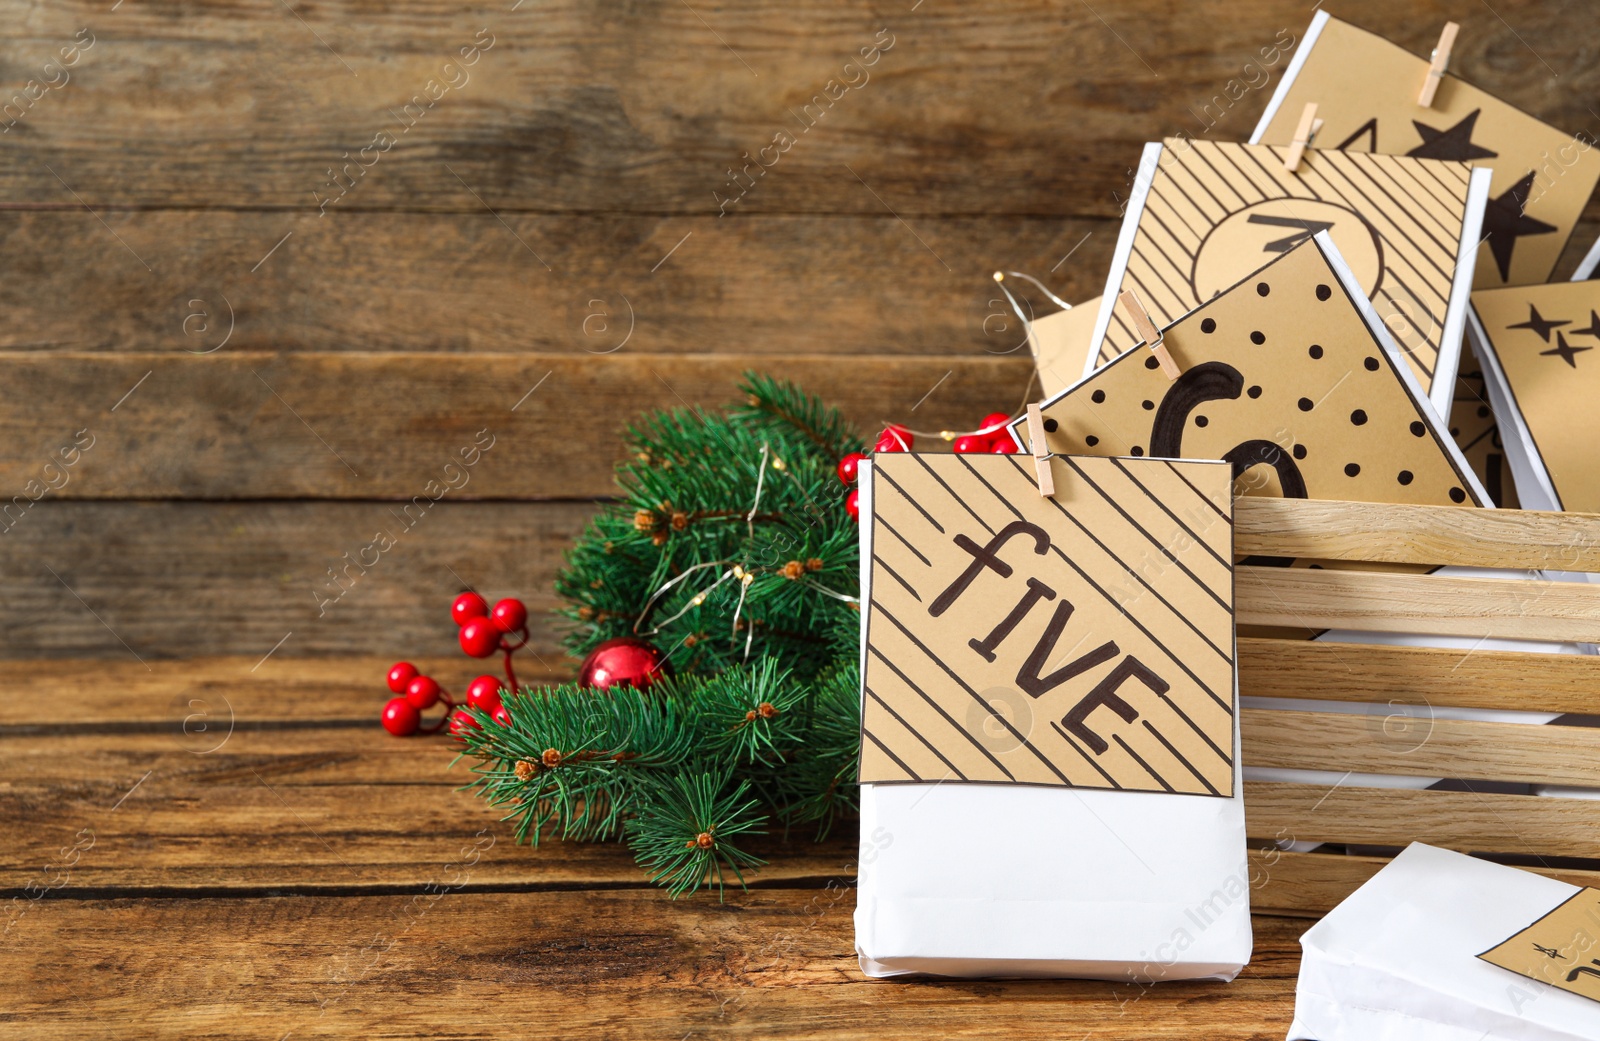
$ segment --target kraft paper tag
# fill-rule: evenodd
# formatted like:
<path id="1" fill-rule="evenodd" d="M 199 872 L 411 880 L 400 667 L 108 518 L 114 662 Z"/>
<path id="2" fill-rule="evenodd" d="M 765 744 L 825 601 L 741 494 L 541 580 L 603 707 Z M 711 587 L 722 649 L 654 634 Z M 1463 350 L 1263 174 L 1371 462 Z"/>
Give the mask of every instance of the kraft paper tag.
<path id="1" fill-rule="evenodd" d="M 878 454 L 871 468 L 861 781 L 870 783 L 953 782 L 1013 783 L 1232 797 L 1233 787 L 1234 642 L 1230 470 L 1222 463 L 1121 458 L 1052 458 L 1056 496 L 1041 498 L 1031 460 L 1015 456 Z"/>
<path id="2" fill-rule="evenodd" d="M 1473 293 L 1472 304 L 1508 384 L 1509 398 L 1526 424 L 1537 452 L 1565 511 L 1600 512 L 1600 455 L 1594 448 L 1600 437 L 1600 411 L 1595 408 L 1600 392 L 1600 285 L 1591 280 L 1489 290 Z"/>
<path id="3" fill-rule="evenodd" d="M 1600 920 L 1600 890 L 1584 888 L 1539 920 L 1477 957 L 1529 978 L 1600 1002 Z"/>
<path id="4" fill-rule="evenodd" d="M 1463 356 L 1463 364 L 1466 369 L 1458 377 L 1449 423 L 1449 431 L 1487 492 L 1489 504 L 1502 509 L 1519 509 L 1519 500 L 1500 428 L 1492 409 L 1482 370 L 1477 364 L 1468 365 L 1469 357 Z"/>
<path id="5" fill-rule="evenodd" d="M 1080 381 L 1090 351 L 1093 329 L 1101 301 L 1098 297 L 1067 309 L 1043 316 L 1029 323 L 1029 335 L 1044 397 L 1052 396 Z"/>
<path id="6" fill-rule="evenodd" d="M 1327 230 L 1365 295 L 1406 342 L 1409 360 L 1425 390 L 1431 390 L 1442 348 L 1455 351 L 1460 343 L 1443 343 L 1463 228 L 1468 216 L 1470 167 L 1464 163 L 1308 149 L 1296 174 L 1283 169 L 1283 148 L 1168 138 L 1165 142 L 1138 220 L 1120 289 L 1134 288 L 1158 325 L 1166 325 L 1322 231 Z M 1095 357 L 1101 365 L 1140 342 L 1139 334 L 1121 311 L 1115 309 Z"/>
<path id="7" fill-rule="evenodd" d="M 1547 281 L 1600 177 L 1600 156 L 1589 133 L 1568 134 L 1449 74 L 1444 77 L 1429 109 L 1416 103 L 1430 61 L 1363 29 L 1320 14 L 1312 26 L 1317 35 L 1296 74 L 1281 87 L 1273 119 L 1252 138 L 1267 144 L 1288 145 L 1303 105 L 1313 101 L 1324 124 L 1315 142 L 1319 148 L 1462 161 L 1494 169 L 1474 282 L 1477 289 Z"/>
<path id="8" fill-rule="evenodd" d="M 1163 343 L 1184 374 L 1168 381 L 1145 349 L 1130 350 L 1042 408 L 1047 444 L 1056 453 L 1226 459 L 1240 478 L 1237 494 L 1440 505 L 1482 505 L 1468 464 L 1403 370 L 1404 361 L 1379 340 L 1317 238 L 1313 238 L 1166 328 Z"/>

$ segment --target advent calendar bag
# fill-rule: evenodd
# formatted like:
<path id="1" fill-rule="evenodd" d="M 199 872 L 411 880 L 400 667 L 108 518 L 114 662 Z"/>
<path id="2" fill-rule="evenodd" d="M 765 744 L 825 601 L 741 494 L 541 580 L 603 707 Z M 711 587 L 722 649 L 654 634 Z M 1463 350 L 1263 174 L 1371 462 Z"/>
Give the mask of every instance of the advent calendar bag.
<path id="1" fill-rule="evenodd" d="M 1600 1038 L 1600 892 L 1423 844 L 1413 844 L 1301 937 L 1303 952 L 1290 1041 L 1591 1041 Z"/>
<path id="2" fill-rule="evenodd" d="M 1135 458 L 1052 458 L 1055 496 L 1041 498 L 1032 459 L 1019 456 L 878 454 L 860 476 L 863 576 L 861 822 L 856 945 L 867 975 L 1079 977 L 1127 981 L 1234 977 L 1249 959 L 1251 936 L 1234 667 L 1231 472 L 1227 463 Z"/>

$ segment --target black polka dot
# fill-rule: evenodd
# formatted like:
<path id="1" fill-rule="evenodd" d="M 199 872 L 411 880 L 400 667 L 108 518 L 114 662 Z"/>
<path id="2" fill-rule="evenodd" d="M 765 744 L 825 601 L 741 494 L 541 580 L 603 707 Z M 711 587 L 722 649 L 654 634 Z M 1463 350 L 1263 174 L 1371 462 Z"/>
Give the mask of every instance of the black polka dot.
<path id="1" fill-rule="evenodd" d="M 1452 487 L 1448 493 L 1452 501 L 1459 504 L 1465 501 L 1466 497 L 1464 490 L 1459 487 Z"/>
<path id="2" fill-rule="evenodd" d="M 1264 297 L 1268 296 L 1270 292 L 1270 287 L 1266 282 L 1261 282 L 1256 284 L 1256 290 L 1259 296 Z"/>
<path id="3" fill-rule="evenodd" d="M 1324 355 L 1324 349 L 1319 345 L 1313 344 L 1308 349 L 1309 356 L 1313 359 L 1321 359 Z"/>
<path id="4" fill-rule="evenodd" d="M 1159 359 L 1152 356 L 1145 359 L 1145 367 L 1148 369 L 1154 369 L 1158 368 L 1160 364 Z"/>
<path id="5" fill-rule="evenodd" d="M 1307 450 L 1304 445 L 1297 444 L 1293 446 L 1292 453 L 1297 460 L 1302 460 L 1306 458 Z"/>
<path id="6" fill-rule="evenodd" d="M 1056 432 L 1059 424 L 1054 418 L 1046 418 L 1043 424 L 1046 431 L 1052 433 Z"/>
<path id="7" fill-rule="evenodd" d="M 1345 474 L 1349 477 L 1356 477 L 1360 472 L 1361 467 L 1357 464 L 1352 462 L 1345 465 L 1344 470 Z"/>
<path id="8" fill-rule="evenodd" d="M 1154 402 L 1150 400 L 1144 400 L 1141 404 L 1142 408 L 1147 411 L 1153 410 L 1155 406 Z"/>
<path id="9" fill-rule="evenodd" d="M 1451 436 L 1459 438 L 1461 432 L 1459 427 L 1451 427 L 1450 432 Z"/>
<path id="10" fill-rule="evenodd" d="M 1350 414 L 1350 419 L 1353 424 L 1359 426 L 1366 424 L 1369 418 L 1363 409 L 1356 409 Z"/>
<path id="11" fill-rule="evenodd" d="M 1208 334 L 1213 333 L 1216 328 L 1216 322 L 1212 318 L 1205 318 L 1202 322 L 1200 327 L 1202 332 Z"/>
<path id="12" fill-rule="evenodd" d="M 1309 412 L 1314 408 L 1314 404 L 1311 399 L 1302 397 L 1297 401 L 1298 407 L 1301 411 Z"/>
<path id="13" fill-rule="evenodd" d="M 1420 421 L 1414 421 L 1409 426 L 1410 432 L 1417 437 L 1423 437 L 1426 432 L 1426 426 Z"/>
<path id="14" fill-rule="evenodd" d="M 1136 457 L 1143 456 L 1145 450 L 1141 447 L 1136 445 L 1131 448 L 1131 454 Z"/>
<path id="15" fill-rule="evenodd" d="M 1318 284 L 1315 291 L 1318 301 L 1327 301 L 1331 295 L 1331 288 L 1325 284 Z"/>
<path id="16" fill-rule="evenodd" d="M 1364 359 L 1364 367 L 1369 371 L 1378 371 L 1380 364 L 1377 358 L 1370 356 Z"/>
<path id="17" fill-rule="evenodd" d="M 1209 421 L 1207 416 L 1199 415 L 1195 417 L 1194 423 L 1198 427 L 1206 427 Z"/>
<path id="18" fill-rule="evenodd" d="M 1102 403 L 1106 400 L 1106 395 L 1104 391 L 1097 389 L 1092 393 L 1091 398 L 1092 401 L 1097 404 Z"/>
<path id="19" fill-rule="evenodd" d="M 1088 435 L 1085 439 L 1086 446 L 1095 447 L 1099 442 L 1099 438 L 1094 435 Z"/>
<path id="20" fill-rule="evenodd" d="M 1262 393 L 1262 388 L 1258 385 L 1253 385 L 1247 389 L 1248 396 L 1252 399 L 1256 399 L 1260 397 Z"/>
<path id="21" fill-rule="evenodd" d="M 1398 483 L 1404 486 L 1412 483 L 1414 476 L 1412 472 L 1408 470 L 1401 470 L 1397 476 Z"/>
<path id="22" fill-rule="evenodd" d="M 1249 338 L 1253 344 L 1260 345 L 1264 344 L 1265 340 L 1265 337 L 1263 333 L 1259 331 L 1252 331 Z"/>
<path id="23" fill-rule="evenodd" d="M 1479 406 L 1477 410 L 1477 416 L 1480 418 L 1485 418 L 1489 416 L 1491 410 L 1486 406 Z"/>

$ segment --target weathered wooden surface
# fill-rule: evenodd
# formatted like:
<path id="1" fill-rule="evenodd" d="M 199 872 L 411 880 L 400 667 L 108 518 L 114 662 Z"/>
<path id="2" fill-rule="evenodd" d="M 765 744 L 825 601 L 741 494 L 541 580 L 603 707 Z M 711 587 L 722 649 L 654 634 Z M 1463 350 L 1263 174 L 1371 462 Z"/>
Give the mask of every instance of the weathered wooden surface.
<path id="1" fill-rule="evenodd" d="M 1262 913 L 1300 915 L 1319 917 L 1341 902 L 1389 862 L 1388 858 L 1323 852 L 1291 853 L 1270 849 L 1251 851 L 1252 877 L 1258 887 L 1252 895 L 1252 907 Z M 1600 887 L 1600 871 L 1557 868 L 1539 865 L 1537 858 L 1530 858 L 1527 869 L 1577 886 Z"/>

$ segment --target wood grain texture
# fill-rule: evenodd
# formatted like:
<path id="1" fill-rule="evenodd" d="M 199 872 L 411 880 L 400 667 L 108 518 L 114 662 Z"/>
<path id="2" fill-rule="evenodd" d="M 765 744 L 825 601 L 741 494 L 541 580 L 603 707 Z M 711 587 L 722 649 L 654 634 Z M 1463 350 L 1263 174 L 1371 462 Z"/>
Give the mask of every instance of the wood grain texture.
<path id="1" fill-rule="evenodd" d="M 1590 642 L 1600 640 L 1600 585 L 1583 582 L 1473 578 L 1285 568 L 1238 567 L 1236 615 L 1239 625 L 1288 626 L 1386 632 L 1422 632 L 1478 637 Z"/>
<path id="2" fill-rule="evenodd" d="M 0 1037 L 38 1039 L 110 1037 L 135 1022 L 149 1034 L 224 1039 L 327 1037 L 594 1036 L 645 1041 L 684 1037 L 859 1038 L 916 1035 L 962 1038 L 1060 1039 L 1096 1035 L 1140 1039 L 1268 1041 L 1287 1033 L 1303 921 L 1257 918 L 1253 960 L 1236 982 L 1161 983 L 1152 988 L 1087 981 L 868 982 L 860 974 L 852 947 L 850 889 L 763 892 L 673 905 L 658 893 L 473 893 L 220 900 L 54 900 L 37 903 L 0 951 L 0 970 L 12 983 Z M 94 988 L 74 985 L 86 964 L 111 968 Z"/>
<path id="3" fill-rule="evenodd" d="M 10 318 L 0 333 L 0 349 L 191 352 L 310 351 L 548 352 L 589 359 L 610 351 L 670 353 L 735 352 L 760 356 L 751 363 L 772 366 L 788 354 L 1027 356 L 1023 330 L 990 276 L 999 267 L 1034 272 L 1070 301 L 1100 293 L 1117 233 L 1115 221 L 1023 216 L 931 217 L 903 223 L 890 214 L 773 216 L 719 220 L 714 216 L 523 215 L 332 212 L 140 210 L 94 215 L 81 211 L 0 210 L 0 243 L 20 262 L 9 265 L 0 296 Z M 1043 315 L 1056 307 L 1036 291 L 1026 295 Z"/>
<path id="4" fill-rule="evenodd" d="M 1388 858 L 1319 852 L 1296 853 L 1271 850 L 1251 850 L 1252 880 L 1259 880 L 1252 896 L 1252 907 L 1259 913 L 1319 916 L 1335 907 L 1387 864 Z M 1578 886 L 1600 887 L 1600 871 L 1540 867 L 1535 865 L 1525 869 Z"/>
<path id="5" fill-rule="evenodd" d="M 1399 712 L 1406 706 L 1443 706 L 1591 714 L 1600 715 L 1600 660 L 1593 656 L 1350 644 L 1332 642 L 1242 638 L 1237 642 L 1242 696 L 1368 702 Z"/>
<path id="6" fill-rule="evenodd" d="M 1310 19 L 1306 6 L 1286 0 L 1101 8 L 1012 0 L 981 9 L 877 11 L 831 2 L 791 4 L 780 19 L 754 0 L 703 9 L 678 4 L 596 8 L 569 2 L 489 10 L 408 2 L 378 10 L 355 3 L 286 10 L 278 5 L 192 13 L 167 2 L 114 11 L 31 10 L 0 53 L 8 67 L 35 71 L 86 24 L 97 38 L 61 88 L 47 91 L 10 132 L 17 156 L 0 177 L 0 198 L 71 208 L 73 190 L 93 206 L 318 207 L 317 190 L 380 131 L 414 124 L 361 176 L 338 208 L 717 213 L 714 191 L 782 130 L 796 139 L 736 206 L 736 212 L 987 213 L 1115 214 L 1142 142 L 1181 131 L 1230 139 L 1247 137 L 1289 55 L 1260 72 L 1244 68 L 1278 37 L 1298 41 Z M 1572 132 L 1590 125 L 1581 99 L 1596 85 L 1584 51 L 1587 25 L 1579 12 L 1521 0 L 1496 7 L 1505 20 L 1465 0 L 1408 8 L 1363 0 L 1341 7 L 1340 15 L 1425 54 L 1446 17 L 1464 26 L 1451 69 Z M 402 110 L 435 77 L 448 86 L 460 78 L 440 71 L 483 28 L 493 35 L 492 47 L 420 118 Z M 882 30 L 894 41 L 864 76 L 844 69 Z M 802 111 L 832 80 L 851 86 L 820 116 Z M 1556 69 L 1565 89 L 1546 89 Z"/>
<path id="7" fill-rule="evenodd" d="M 1600 571 L 1600 515 L 1530 511 L 1475 510 L 1430 506 L 1288 499 L 1247 496 L 1236 501 L 1235 540 L 1239 554 L 1395 563 L 1573 571 Z"/>
<path id="8" fill-rule="evenodd" d="M 1456 720 L 1433 717 L 1425 707 L 1374 705 L 1369 713 L 1288 712 L 1245 709 L 1241 716 L 1246 763 L 1251 766 L 1438 777 L 1577 786 L 1600 789 L 1600 728 Z"/>
<path id="9" fill-rule="evenodd" d="M 737 354 L 660 355 L 625 352 L 599 357 L 587 354 L 459 355 L 348 353 L 288 354 L 226 351 L 203 357 L 172 353 L 14 353 L 0 356 L 0 484 L 2 505 L 20 495 L 62 498 L 355 498 L 405 501 L 424 494 L 429 482 L 452 479 L 444 470 L 464 449 L 494 441 L 449 498 L 556 499 L 614 494 L 610 464 L 622 455 L 624 430 L 645 411 L 663 408 L 721 408 L 738 403 L 737 382 L 748 368 L 795 381 L 871 432 L 893 419 L 919 429 L 972 428 L 985 413 L 1019 406 L 1032 374 L 1029 356 L 906 357 L 842 362 L 825 354 L 767 358 Z M 53 493 L 42 490 L 61 448 L 93 440 Z"/>
<path id="10" fill-rule="evenodd" d="M 1247 782 L 1245 786 L 1247 834 L 1259 838 L 1401 847 L 1416 841 L 1466 852 L 1505 853 L 1531 856 L 1600 858 L 1600 801 L 1472 792 L 1362 788 L 1346 785 L 1327 786 L 1271 782 Z"/>

